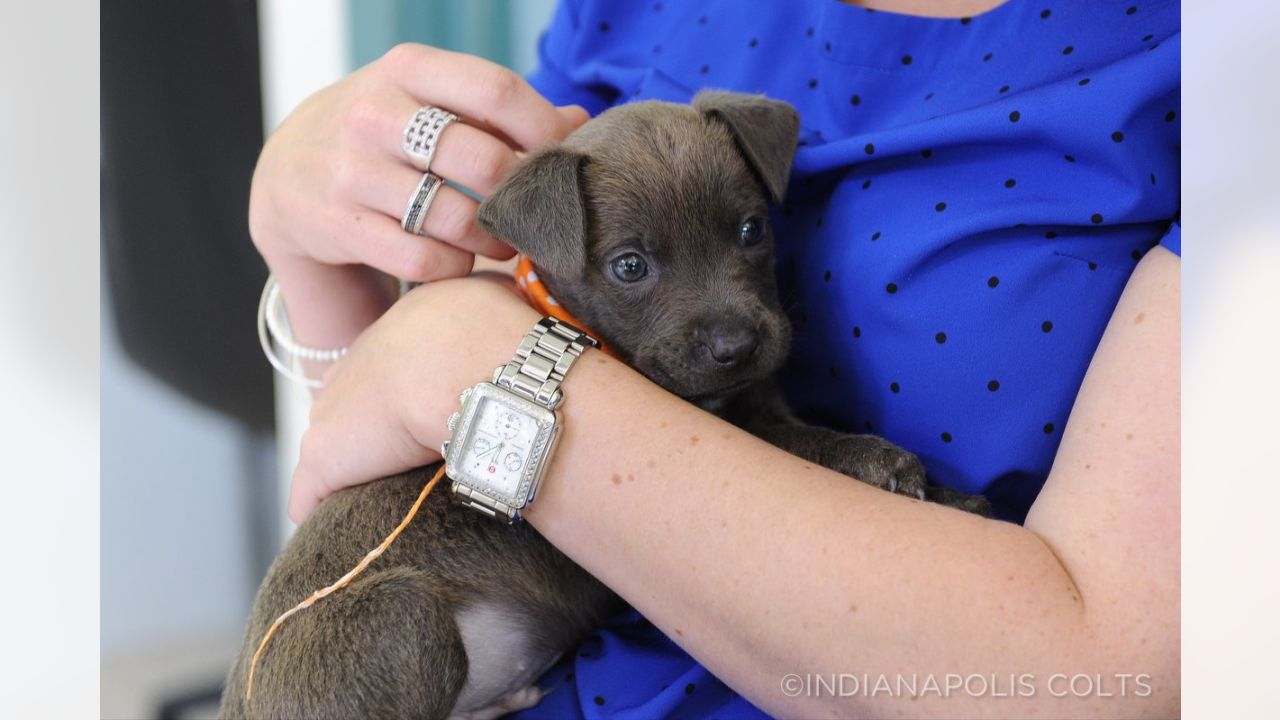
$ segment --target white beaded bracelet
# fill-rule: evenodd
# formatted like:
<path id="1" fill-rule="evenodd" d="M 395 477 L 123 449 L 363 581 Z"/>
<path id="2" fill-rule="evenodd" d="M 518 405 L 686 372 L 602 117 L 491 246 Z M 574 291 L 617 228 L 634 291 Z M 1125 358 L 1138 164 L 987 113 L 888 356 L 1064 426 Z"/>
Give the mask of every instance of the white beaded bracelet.
<path id="1" fill-rule="evenodd" d="M 276 347 L 292 359 L 316 362 L 335 362 L 347 352 L 347 347 L 327 349 L 312 348 L 298 344 L 293 340 L 287 317 L 280 295 L 279 287 L 273 276 L 269 275 L 265 284 L 258 308 L 257 321 L 259 340 L 265 356 L 273 367 L 287 379 L 310 388 L 322 388 L 324 383 L 308 377 L 293 368 L 291 363 L 287 363 L 277 354 Z"/>

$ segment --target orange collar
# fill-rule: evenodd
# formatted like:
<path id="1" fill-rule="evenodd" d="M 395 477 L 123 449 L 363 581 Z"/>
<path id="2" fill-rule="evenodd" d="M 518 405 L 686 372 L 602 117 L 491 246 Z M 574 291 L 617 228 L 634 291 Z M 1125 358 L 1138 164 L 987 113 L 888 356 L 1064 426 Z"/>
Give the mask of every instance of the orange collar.
<path id="1" fill-rule="evenodd" d="M 514 277 L 522 293 L 531 306 L 544 315 L 553 317 L 574 326 L 599 340 L 599 336 L 565 309 L 551 294 L 540 278 L 532 262 L 527 256 L 521 255 L 518 259 L 514 273 Z M 621 358 L 612 348 L 600 341 L 600 350 L 617 359 Z"/>

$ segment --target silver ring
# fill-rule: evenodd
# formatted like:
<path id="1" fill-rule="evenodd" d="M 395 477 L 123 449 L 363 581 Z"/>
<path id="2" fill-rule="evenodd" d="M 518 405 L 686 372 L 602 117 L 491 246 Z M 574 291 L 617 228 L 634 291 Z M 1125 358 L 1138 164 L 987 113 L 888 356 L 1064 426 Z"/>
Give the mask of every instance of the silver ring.
<path id="1" fill-rule="evenodd" d="M 420 108 L 406 124 L 402 144 L 404 151 L 413 165 L 423 171 L 429 171 L 440 136 L 449 124 L 458 120 L 458 116 L 450 112 L 435 107 L 425 106 Z"/>
<path id="2" fill-rule="evenodd" d="M 422 229 L 425 217 L 434 198 L 442 183 L 442 178 L 430 172 L 425 172 L 407 203 L 402 220 L 402 227 L 405 231 L 415 234 L 422 234 Z"/>

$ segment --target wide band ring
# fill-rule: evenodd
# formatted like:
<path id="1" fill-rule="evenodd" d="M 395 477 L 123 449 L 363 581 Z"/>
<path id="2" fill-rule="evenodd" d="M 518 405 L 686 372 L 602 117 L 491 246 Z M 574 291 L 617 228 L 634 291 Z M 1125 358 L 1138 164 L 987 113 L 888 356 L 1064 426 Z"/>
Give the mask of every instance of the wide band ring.
<path id="1" fill-rule="evenodd" d="M 421 234 L 425 217 L 435 196 L 443 182 L 440 177 L 430 172 L 425 172 L 407 203 L 402 220 L 402 228 L 406 231 L 416 235 Z"/>
<path id="2" fill-rule="evenodd" d="M 405 126 L 402 144 L 403 149 L 412 164 L 422 171 L 429 171 L 440 136 L 449 124 L 458 120 L 458 116 L 445 110 L 425 105 L 417 111 Z"/>

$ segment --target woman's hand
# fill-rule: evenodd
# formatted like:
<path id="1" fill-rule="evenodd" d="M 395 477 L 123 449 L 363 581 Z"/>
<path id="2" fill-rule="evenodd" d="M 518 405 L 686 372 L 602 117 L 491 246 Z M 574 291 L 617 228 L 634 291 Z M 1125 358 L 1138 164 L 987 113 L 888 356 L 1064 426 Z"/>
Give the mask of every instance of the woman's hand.
<path id="1" fill-rule="evenodd" d="M 510 361 L 518 343 L 540 317 L 507 285 L 478 276 L 421 286 L 396 303 L 353 344 L 345 357 L 331 368 L 325 379 L 325 391 L 315 398 L 294 476 L 289 507 L 290 518 L 300 523 L 326 496 L 344 488 L 424 465 L 439 458 L 439 446 L 449 435 L 445 424 L 449 414 L 458 409 L 458 395 L 464 389 L 488 378 L 495 367 Z"/>
<path id="2" fill-rule="evenodd" d="M 514 252 L 479 228 L 475 221 L 477 202 L 452 187 L 442 186 L 429 207 L 421 236 L 404 231 L 400 224 L 405 205 L 423 175 L 406 158 L 401 143 L 405 125 L 421 105 L 429 105 L 454 112 L 462 118 L 442 131 L 430 171 L 483 195 L 491 192 L 517 159 L 517 151 L 560 140 L 588 118 L 579 107 L 555 108 L 515 73 L 483 59 L 407 43 L 304 101 L 281 125 L 265 145 L 254 174 L 250 200 L 250 231 L 256 246 L 279 280 L 296 337 L 306 345 L 344 346 L 387 308 L 394 296 L 387 275 L 404 280 L 427 281 L 464 276 L 471 272 L 475 253 L 502 260 Z"/>

